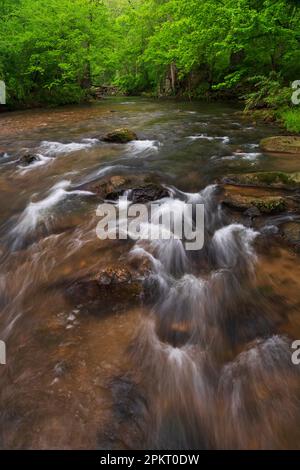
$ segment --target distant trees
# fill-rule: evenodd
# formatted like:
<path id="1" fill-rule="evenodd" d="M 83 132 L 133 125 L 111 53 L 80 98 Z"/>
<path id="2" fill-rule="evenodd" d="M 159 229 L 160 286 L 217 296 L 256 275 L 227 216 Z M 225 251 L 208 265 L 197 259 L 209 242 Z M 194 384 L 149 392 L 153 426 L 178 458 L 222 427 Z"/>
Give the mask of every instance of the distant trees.
<path id="1" fill-rule="evenodd" d="M 223 93 L 241 96 L 247 94 L 250 101 L 259 84 L 263 83 L 266 97 L 293 81 L 300 78 L 300 8 L 295 0 L 58 0 L 0 0 L 0 78 L 6 82 L 9 102 L 29 104 L 40 103 L 62 103 L 77 102 L 84 99 L 91 84 L 116 84 L 125 92 L 134 94 L 145 91 L 161 94 L 184 94 L 200 97 Z"/>
<path id="2" fill-rule="evenodd" d="M 0 18 L 0 68 L 1 78 L 7 83 L 8 100 L 12 102 L 32 104 L 39 103 L 47 103 L 51 104 L 77 102 L 84 98 L 86 90 L 92 79 L 92 75 L 101 77 L 105 72 L 109 54 L 111 37 L 108 11 L 101 1 L 93 0 L 49 0 L 45 2 L 37 0 L 22 0 L 17 1 L 4 0 L 4 8 Z"/>
<path id="3" fill-rule="evenodd" d="M 136 3 L 134 8 L 130 5 L 125 8 L 123 16 L 117 21 L 124 26 L 130 41 L 124 40 L 120 49 L 122 57 L 129 57 L 135 49 L 134 59 L 135 67 L 122 67 L 123 60 L 119 60 L 118 71 L 120 83 L 131 88 L 134 83 L 141 84 L 147 82 L 148 87 L 155 89 L 168 75 L 170 68 L 176 69 L 176 86 L 171 86 L 170 92 L 185 91 L 194 95 L 203 96 L 209 91 L 222 89 L 235 90 L 251 88 L 251 79 L 256 76 L 267 76 L 272 72 L 278 74 L 278 78 L 284 82 L 300 77 L 300 10 L 295 1 L 275 0 L 219 0 L 148 0 Z"/>

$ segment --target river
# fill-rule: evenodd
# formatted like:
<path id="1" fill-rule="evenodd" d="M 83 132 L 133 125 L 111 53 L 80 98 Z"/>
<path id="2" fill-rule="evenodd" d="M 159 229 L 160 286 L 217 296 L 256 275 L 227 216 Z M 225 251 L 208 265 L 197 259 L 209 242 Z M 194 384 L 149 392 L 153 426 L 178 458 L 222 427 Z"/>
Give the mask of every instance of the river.
<path id="1" fill-rule="evenodd" d="M 300 272 L 299 255 L 269 232 L 270 222 L 255 227 L 220 205 L 217 181 L 226 174 L 262 171 L 300 171 L 300 165 L 295 159 L 262 154 L 259 148 L 259 139 L 279 133 L 278 127 L 242 119 L 238 107 L 231 105 L 149 100 L 140 98 L 116 98 L 90 105 L 7 113 L 0 116 L 0 324 L 0 339 L 7 344 L 7 365 L 0 368 L 0 447 L 4 449 L 269 449 L 300 448 L 300 369 L 291 362 L 291 341 L 300 338 Z M 193 200 L 205 204 L 206 235 L 204 249 L 186 254 L 181 243 L 163 242 L 159 245 L 99 240 L 96 235 L 98 200 L 85 187 L 86 183 L 114 175 L 150 175 L 172 190 L 172 198 L 164 204 Z M 154 297 L 140 304 L 124 303 L 120 309 L 113 302 L 108 313 L 97 315 L 84 300 L 74 303 L 66 293 L 72 282 L 133 256 L 136 263 L 150 262 L 150 272 L 143 281 L 155 291 Z M 118 127 L 128 127 L 137 133 L 140 140 L 123 145 L 103 143 L 100 136 Z M 18 155 L 25 150 L 39 155 L 39 159 L 28 166 L 20 164 Z M 276 216 L 270 226 L 276 226 Z"/>

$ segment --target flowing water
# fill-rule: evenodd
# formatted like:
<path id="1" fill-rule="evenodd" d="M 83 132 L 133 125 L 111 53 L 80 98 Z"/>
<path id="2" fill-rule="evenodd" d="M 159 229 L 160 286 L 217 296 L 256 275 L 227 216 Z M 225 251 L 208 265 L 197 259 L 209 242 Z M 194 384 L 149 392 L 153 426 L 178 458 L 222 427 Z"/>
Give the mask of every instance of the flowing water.
<path id="1" fill-rule="evenodd" d="M 261 138 L 278 133 L 276 128 L 242 120 L 235 107 L 223 104 L 161 102 L 142 99 L 111 99 L 95 105 L 3 114 L 0 118 L 0 266 L 0 338 L 7 344 L 7 366 L 0 366 L 0 448 L 157 449 L 261 449 L 300 448 L 300 368 L 291 363 L 292 341 L 300 338 L 300 268 L 298 255 L 275 239 L 268 230 L 254 228 L 225 211 L 220 204 L 218 178 L 225 174 L 264 170 L 299 171 L 300 164 L 294 158 L 274 157 L 260 153 L 258 143 Z M 175 206 L 180 214 L 184 202 L 205 203 L 205 246 L 199 252 L 187 252 L 179 240 L 145 242 L 100 241 L 96 235 L 98 200 L 83 184 L 109 175 L 153 175 L 172 190 L 172 197 L 163 201 L 165 211 Z M 85 302 L 74 304 L 66 294 L 69 284 L 114 263 L 118 263 L 120 258 L 140 264 L 147 262 L 151 269 L 144 281 L 152 296 L 140 305 L 124 304 L 122 309 L 114 308 L 106 315 L 91 314 Z M 126 145 L 105 144 L 98 139 L 109 130 L 126 126 L 136 131 L 140 139 Z M 38 154 L 40 159 L 28 166 L 19 165 L 18 156 L 24 149 Z M 281 221 L 279 217 L 272 219 L 272 227 Z"/>

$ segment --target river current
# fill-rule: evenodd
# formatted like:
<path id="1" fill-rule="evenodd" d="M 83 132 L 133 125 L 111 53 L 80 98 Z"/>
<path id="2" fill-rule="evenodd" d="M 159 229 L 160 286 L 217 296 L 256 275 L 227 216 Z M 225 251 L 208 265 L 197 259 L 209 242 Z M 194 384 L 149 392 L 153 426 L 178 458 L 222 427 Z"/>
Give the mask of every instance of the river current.
<path id="1" fill-rule="evenodd" d="M 0 114 L 0 339 L 7 344 L 7 365 L 0 365 L 0 448 L 7 449 L 271 449 L 300 448 L 300 369 L 291 362 L 292 341 L 300 338 L 300 272 L 299 255 L 272 236 L 278 217 L 257 228 L 225 209 L 220 202 L 220 179 L 226 174 L 262 171 L 299 171 L 300 164 L 293 158 L 265 155 L 259 148 L 260 139 L 280 132 L 276 127 L 243 119 L 234 105 L 159 101 L 136 98 L 117 98 L 90 105 Z M 100 241 L 96 235 L 98 201 L 86 187 L 87 183 L 118 175 L 146 175 L 158 179 L 172 194 L 162 202 L 166 211 L 175 206 L 178 212 L 186 202 L 205 204 L 205 242 L 202 250 L 187 253 L 181 241 Z M 113 305 L 105 315 L 92 314 L 84 300 L 73 304 L 66 292 L 72 283 L 113 264 L 118 264 L 120 260 L 140 266 L 146 263 L 148 268 L 144 284 L 153 294 L 136 306 L 125 302 L 121 309 Z M 100 136 L 118 127 L 128 127 L 137 133 L 139 140 L 123 145 L 103 143 Z M 19 160 L 21 152 L 35 153 L 39 158 L 25 167 Z"/>

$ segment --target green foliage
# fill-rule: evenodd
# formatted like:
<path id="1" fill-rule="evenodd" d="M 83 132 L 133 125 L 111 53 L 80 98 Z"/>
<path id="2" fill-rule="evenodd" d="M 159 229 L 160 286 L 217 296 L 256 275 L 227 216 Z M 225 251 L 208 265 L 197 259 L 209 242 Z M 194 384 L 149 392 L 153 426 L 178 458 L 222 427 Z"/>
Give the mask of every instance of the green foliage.
<path id="1" fill-rule="evenodd" d="M 163 95 L 172 94 L 205 97 L 225 95 L 245 98 L 247 108 L 266 107 L 271 109 L 286 108 L 290 103 L 290 82 L 300 78 L 300 9 L 296 1 L 275 0 L 50 0 L 0 0 L 0 77 L 7 82 L 9 102 L 18 104 L 56 104 L 79 101 L 85 98 L 90 85 L 116 84 L 124 93 L 132 94 L 144 92 Z"/>
<path id="2" fill-rule="evenodd" d="M 10 103 L 27 104 L 61 104 L 79 101 L 84 98 L 86 92 L 85 85 L 89 85 L 94 73 L 100 75 L 104 73 L 108 54 L 109 32 L 109 24 L 107 11 L 101 1 L 73 0 L 48 0 L 44 2 L 36 0 L 21 0 L 17 2 L 9 0 L 2 0 L 4 6 L 0 20 L 0 70 L 7 85 L 8 99 Z"/>
<path id="3" fill-rule="evenodd" d="M 292 109 L 284 111 L 280 114 L 281 119 L 282 119 L 284 124 L 288 131 L 298 133 L 300 133 L 300 109 Z"/>
<path id="4" fill-rule="evenodd" d="M 285 87 L 281 75 L 274 72 L 271 72 L 269 76 L 255 76 L 248 80 L 254 87 L 253 91 L 245 95 L 246 110 L 261 108 L 271 108 L 276 109 L 281 107 L 288 106 L 291 100 L 291 87 Z"/>

